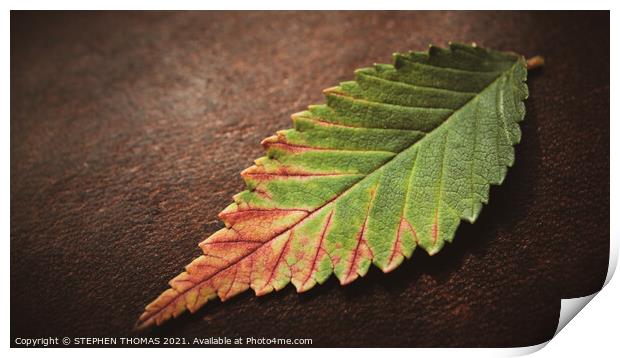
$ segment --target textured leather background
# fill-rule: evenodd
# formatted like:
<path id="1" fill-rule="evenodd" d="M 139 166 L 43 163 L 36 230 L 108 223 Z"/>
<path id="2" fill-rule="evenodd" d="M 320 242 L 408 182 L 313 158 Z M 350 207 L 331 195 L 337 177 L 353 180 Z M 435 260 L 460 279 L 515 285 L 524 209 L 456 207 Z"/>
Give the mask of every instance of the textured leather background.
<path id="1" fill-rule="evenodd" d="M 259 298 L 248 292 L 225 303 L 211 302 L 196 315 L 187 315 L 142 336 L 313 338 L 315 346 L 513 346 L 537 344 L 552 337 L 559 316 L 560 298 L 586 295 L 600 289 L 607 270 L 609 229 L 609 12 L 389 12 L 293 13 L 289 12 L 63 13 L 11 12 L 11 337 L 16 337 L 67 336 L 128 336 L 143 307 L 167 287 L 167 282 L 200 253 L 197 243 L 222 226 L 216 216 L 244 186 L 237 174 L 263 153 L 258 141 L 277 130 L 290 127 L 289 115 L 322 100 L 321 90 L 353 76 L 353 70 L 376 62 L 390 62 L 392 53 L 460 40 L 526 55 L 544 55 L 548 66 L 529 75 L 530 92 L 522 141 L 516 148 L 516 162 L 503 185 L 491 189 L 490 202 L 475 225 L 462 223 L 453 244 L 431 259 L 420 249 L 396 271 L 386 276 L 373 267 L 366 278 L 341 288 L 335 279 L 301 296 L 290 286 L 278 293 Z"/>

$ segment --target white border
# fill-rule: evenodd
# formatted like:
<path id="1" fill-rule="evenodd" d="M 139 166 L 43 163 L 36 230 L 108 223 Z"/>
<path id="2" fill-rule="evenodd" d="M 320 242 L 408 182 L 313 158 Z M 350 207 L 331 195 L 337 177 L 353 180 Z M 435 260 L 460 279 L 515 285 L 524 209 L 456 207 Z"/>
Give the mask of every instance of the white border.
<path id="1" fill-rule="evenodd" d="M 384 0 L 380 2 L 317 0 L 305 3 L 301 1 L 262 1 L 256 4 L 245 1 L 228 0 L 224 2 L 210 3 L 202 1 L 176 0 L 172 2 L 157 1 L 137 2 L 112 0 L 108 1 L 73 1 L 61 0 L 52 2 L 46 1 L 8 1 L 8 6 L 2 17 L 3 34 L 1 41 L 5 50 L 10 48 L 10 18 L 9 9 L 217 9 L 258 9 L 257 4 L 264 10 L 277 9 L 363 9 L 368 10 L 403 9 L 425 10 L 438 9 L 504 9 L 550 9 L 550 3 L 537 0 L 505 1 L 499 2 L 437 0 L 420 2 L 411 2 Z M 562 315 L 574 316 L 591 298 L 596 303 L 585 308 L 579 316 L 548 344 L 521 348 L 455 349 L 396 349 L 390 354 L 421 354 L 425 356 L 446 357 L 456 355 L 463 357 L 482 357 L 513 356 L 531 353 L 549 345 L 537 354 L 544 357 L 569 356 L 608 352 L 617 352 L 618 309 L 617 304 L 620 300 L 620 285 L 612 282 L 605 287 L 602 295 L 593 295 L 579 300 L 562 300 Z M 42 352 L 53 357 L 82 356 L 107 357 L 110 351 L 84 348 L 43 350 L 9 349 L 10 325 L 9 281 L 10 263 L 9 240 L 5 240 L 5 263 L 2 267 L 2 287 L 6 288 L 1 300 L 1 305 L 6 313 L 4 323 L 0 328 L 3 337 L 7 337 L 7 351 L 16 356 L 28 356 Z M 10 120 L 2 122 L 4 139 L 1 158 L 5 172 L 2 178 L 2 185 L 6 188 L 1 197 L 2 227 L 10 237 Z M 329 349 L 261 349 L 240 350 L 232 348 L 209 350 L 209 354 L 251 354 L 262 353 L 277 356 L 314 357 L 318 354 L 343 354 L 341 350 Z M 612 219 L 618 215 L 619 191 L 611 185 L 610 227 L 612 247 L 606 284 L 610 282 L 617 264 L 620 227 L 617 221 Z M 614 21 L 613 1 L 554 1 L 554 9 L 611 9 L 611 38 L 617 38 L 617 27 Z M 10 58 L 7 50 L 2 58 L 3 75 L 2 106 L 6 115 L 10 118 Z M 618 143 L 611 139 L 610 156 L 610 183 L 617 183 L 619 178 L 618 153 Z M 133 349 L 119 349 L 121 354 L 146 354 L 156 356 L 166 356 L 170 354 L 169 350 L 151 349 L 147 352 Z M 208 354 L 205 350 L 194 348 L 183 350 L 182 354 Z M 611 119 L 616 117 L 618 100 L 611 97 Z M 618 125 L 612 120 L 610 124 L 611 137 L 618 138 Z M 617 48 L 611 40 L 611 63 L 615 63 Z M 618 74 L 611 66 L 611 82 L 618 83 Z M 374 355 L 373 350 L 356 350 L 355 354 Z"/>

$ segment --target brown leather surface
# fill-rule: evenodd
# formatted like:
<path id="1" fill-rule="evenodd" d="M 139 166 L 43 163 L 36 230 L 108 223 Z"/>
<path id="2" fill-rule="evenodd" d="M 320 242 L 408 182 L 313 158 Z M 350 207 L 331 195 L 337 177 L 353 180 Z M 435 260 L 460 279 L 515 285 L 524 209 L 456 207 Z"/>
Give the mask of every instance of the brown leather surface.
<path id="1" fill-rule="evenodd" d="M 454 242 L 433 258 L 419 250 L 395 272 L 385 275 L 373 267 L 367 277 L 341 288 L 335 279 L 301 296 L 290 286 L 278 293 L 256 298 L 249 291 L 225 303 L 211 302 L 195 315 L 187 315 L 141 336 L 313 338 L 314 346 L 520 346 L 541 343 L 555 333 L 561 298 L 587 295 L 600 289 L 607 270 L 609 230 L 609 12 L 357 12 L 293 13 L 288 12 L 64 13 L 11 12 L 11 343 L 17 337 L 133 336 L 132 327 L 144 306 L 167 287 L 167 282 L 200 253 L 196 243 L 222 226 L 216 216 L 244 186 L 237 174 L 263 153 L 259 141 L 277 130 L 290 127 L 289 115 L 322 100 L 321 90 L 353 76 L 353 70 L 376 62 L 389 62 L 394 51 L 421 50 L 430 43 L 444 45 L 449 41 L 475 42 L 483 46 L 546 57 L 547 67 L 529 75 L 530 93 L 522 141 L 516 148 L 516 162 L 503 185 L 491 189 L 490 202 L 474 225 L 461 223 Z"/>

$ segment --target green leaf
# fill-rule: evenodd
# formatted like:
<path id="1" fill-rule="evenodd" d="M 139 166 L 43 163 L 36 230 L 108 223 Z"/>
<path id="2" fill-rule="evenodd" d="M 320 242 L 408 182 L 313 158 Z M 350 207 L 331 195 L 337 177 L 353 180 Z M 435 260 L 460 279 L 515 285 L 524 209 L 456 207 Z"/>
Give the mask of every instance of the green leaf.
<path id="1" fill-rule="evenodd" d="M 169 288 L 148 306 L 137 324 L 141 327 L 158 324 L 187 310 L 193 312 L 218 295 L 222 301 L 251 288 L 259 295 L 284 288 L 290 281 L 301 293 L 326 280 L 333 274 L 345 285 L 366 274 L 372 263 L 385 272 L 393 270 L 419 246 L 432 255 L 452 240 L 456 229 L 462 219 L 474 222 L 488 198 L 490 184 L 500 184 L 514 161 L 514 145 L 520 141 L 521 133 L 518 123 L 525 117 L 524 101 L 528 94 L 526 61 L 519 55 L 452 43 L 448 49 L 432 47 L 426 52 L 396 53 L 393 65 L 381 64 L 357 70 L 355 79 L 324 91 L 328 104 L 311 106 L 307 110 L 292 116 L 294 129 L 280 131 L 263 141 L 267 154 L 241 173 L 248 189 L 234 196 L 234 202 L 218 215 L 227 226 L 199 244 L 204 253 L 187 266 L 184 272 L 172 279 Z"/>

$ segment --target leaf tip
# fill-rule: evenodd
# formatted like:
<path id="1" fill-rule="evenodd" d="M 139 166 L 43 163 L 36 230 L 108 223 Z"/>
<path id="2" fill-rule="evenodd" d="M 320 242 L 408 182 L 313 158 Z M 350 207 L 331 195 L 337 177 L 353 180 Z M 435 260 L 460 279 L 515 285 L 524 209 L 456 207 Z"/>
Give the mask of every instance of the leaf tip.
<path id="1" fill-rule="evenodd" d="M 303 117 L 306 113 L 306 111 L 301 111 L 299 112 L 294 113 L 291 115 L 291 119 L 296 120 L 298 118 Z"/>
<path id="2" fill-rule="evenodd" d="M 261 141 L 261 145 L 265 148 L 266 148 L 271 144 L 278 141 L 278 139 L 279 139 L 277 135 L 273 135 L 266 138 Z"/>
<path id="3" fill-rule="evenodd" d="M 326 95 L 335 92 L 337 92 L 338 86 L 334 86 L 327 88 L 322 91 L 322 93 Z"/>
<path id="4" fill-rule="evenodd" d="M 429 255 L 429 256 L 433 256 L 437 254 L 440 250 L 441 249 L 436 246 L 429 248 L 427 251 Z"/>
<path id="5" fill-rule="evenodd" d="M 146 330 L 152 326 L 152 322 L 148 321 L 143 321 L 140 319 L 138 319 L 134 324 L 132 330 L 134 332 L 142 332 Z"/>
<path id="6" fill-rule="evenodd" d="M 404 260 L 404 255 L 397 255 L 399 256 L 393 258 L 387 265 L 381 268 L 382 272 L 385 273 L 389 273 L 393 271 L 401 265 L 401 264 Z"/>
<path id="7" fill-rule="evenodd" d="M 428 244 L 430 245 L 422 245 L 422 246 L 428 254 L 429 256 L 433 256 L 440 252 L 442 249 L 445 243 L 443 239 L 441 239 L 431 243 Z"/>

